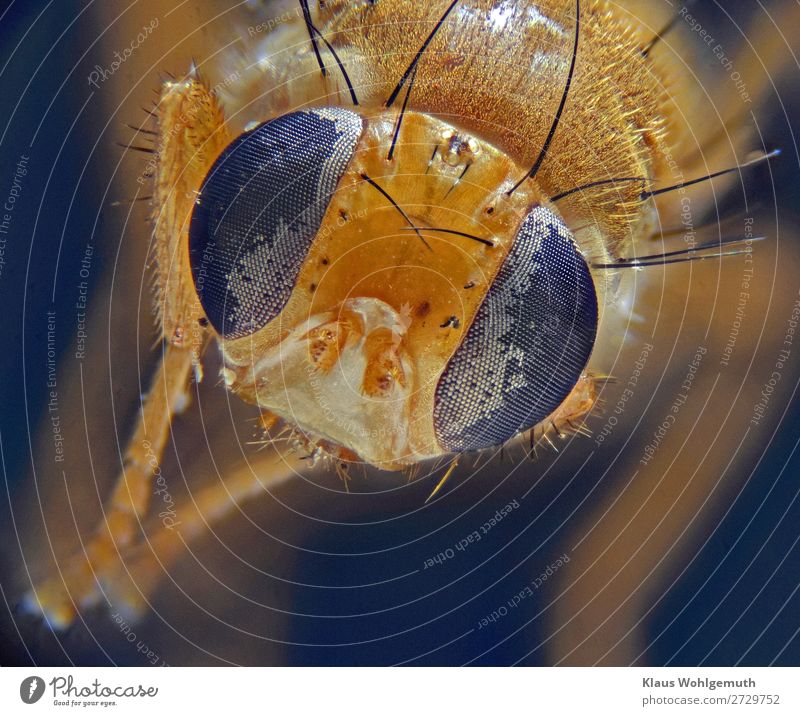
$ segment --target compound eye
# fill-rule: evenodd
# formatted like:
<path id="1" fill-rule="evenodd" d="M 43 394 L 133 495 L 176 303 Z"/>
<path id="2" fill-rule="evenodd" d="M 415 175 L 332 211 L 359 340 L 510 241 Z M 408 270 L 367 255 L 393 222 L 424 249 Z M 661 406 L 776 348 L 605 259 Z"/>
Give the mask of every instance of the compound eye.
<path id="1" fill-rule="evenodd" d="M 191 219 L 189 233 L 190 262 L 197 294 L 210 323 L 219 334 L 228 339 L 239 338 L 254 333 L 278 315 L 287 302 L 295 284 L 301 265 L 319 228 L 332 195 L 352 156 L 363 127 L 362 117 L 350 111 L 337 108 L 322 108 L 290 113 L 267 122 L 237 138 L 218 157 L 202 184 Z"/>
<path id="2" fill-rule="evenodd" d="M 531 211 L 521 225 L 512 248 L 460 345 L 450 360 L 437 385 L 434 407 L 434 426 L 437 438 L 444 449 L 454 452 L 477 450 L 502 444 L 520 432 L 533 427 L 553 412 L 571 392 L 587 364 L 595 340 L 598 316 L 597 299 L 589 269 L 565 224 L 547 208 L 538 207 Z"/>

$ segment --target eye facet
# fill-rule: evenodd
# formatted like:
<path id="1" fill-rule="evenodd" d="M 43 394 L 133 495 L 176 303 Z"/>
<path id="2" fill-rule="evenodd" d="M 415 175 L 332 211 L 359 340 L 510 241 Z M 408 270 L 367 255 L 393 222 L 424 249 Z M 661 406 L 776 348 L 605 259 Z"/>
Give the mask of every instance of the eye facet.
<path id="1" fill-rule="evenodd" d="M 210 323 L 221 336 L 230 339 L 252 334 L 278 315 L 289 298 L 302 263 L 319 228 L 331 197 L 352 156 L 363 127 L 361 116 L 337 107 L 294 112 L 278 117 L 237 138 L 219 156 L 203 182 L 192 214 L 189 233 L 190 259 L 196 290 Z"/>
<path id="2" fill-rule="evenodd" d="M 512 248 L 460 345 L 450 360 L 437 385 L 434 406 L 434 426 L 437 438 L 444 449 L 455 452 L 481 449 L 502 444 L 520 432 L 533 427 L 555 410 L 572 391 L 587 363 L 595 340 L 598 316 L 597 299 L 591 274 L 569 231 L 561 219 L 543 206 L 531 211 L 521 225 Z"/>

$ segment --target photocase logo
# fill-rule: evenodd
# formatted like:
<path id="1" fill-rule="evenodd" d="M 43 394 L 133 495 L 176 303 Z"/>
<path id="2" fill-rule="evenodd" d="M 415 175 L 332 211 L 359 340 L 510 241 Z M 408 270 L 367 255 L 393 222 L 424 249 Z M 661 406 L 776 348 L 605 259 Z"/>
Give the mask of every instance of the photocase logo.
<path id="1" fill-rule="evenodd" d="M 45 689 L 45 684 L 44 680 L 36 676 L 26 677 L 21 683 L 20 688 L 20 696 L 23 702 L 27 704 L 32 704 L 37 702 L 43 696 Z"/>

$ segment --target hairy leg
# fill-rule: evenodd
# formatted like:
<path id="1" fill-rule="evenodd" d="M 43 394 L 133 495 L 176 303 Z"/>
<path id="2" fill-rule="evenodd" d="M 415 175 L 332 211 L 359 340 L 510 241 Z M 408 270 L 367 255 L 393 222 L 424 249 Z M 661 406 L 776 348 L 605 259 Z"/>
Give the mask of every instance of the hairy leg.
<path id="1" fill-rule="evenodd" d="M 113 569 L 121 550 L 130 547 L 137 538 L 153 492 L 152 480 L 166 443 L 173 417 L 185 407 L 188 401 L 187 387 L 193 370 L 200 377 L 200 358 L 208 341 L 206 324 L 196 293 L 189 263 L 187 229 L 197 190 L 211 165 L 229 139 L 221 107 L 214 93 L 193 69 L 186 78 L 164 83 L 154 116 L 157 128 L 154 151 L 153 252 L 156 267 L 155 282 L 157 291 L 156 314 L 166 346 L 160 368 L 142 408 L 140 418 L 123 460 L 122 472 L 105 510 L 101 524 L 75 554 L 56 566 L 56 573 L 49 575 L 25 596 L 24 605 L 29 611 L 43 615 L 54 628 L 65 628 L 73 621 L 78 610 L 97 604 L 114 576 Z"/>

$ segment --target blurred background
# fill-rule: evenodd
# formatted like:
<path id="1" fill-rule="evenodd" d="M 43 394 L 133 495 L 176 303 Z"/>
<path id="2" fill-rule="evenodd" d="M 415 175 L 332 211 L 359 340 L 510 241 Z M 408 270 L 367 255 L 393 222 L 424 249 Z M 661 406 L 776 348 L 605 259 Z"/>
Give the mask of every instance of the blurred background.
<path id="1" fill-rule="evenodd" d="M 522 446 L 463 463 L 437 498 L 425 504 L 443 469 L 411 481 L 404 475 L 352 470 L 348 494 L 333 470 L 317 467 L 237 509 L 160 573 L 139 621 L 113 619 L 125 604 L 86 612 L 67 632 L 55 632 L 19 608 L 20 596 L 96 525 L 158 358 L 148 263 L 149 228 L 147 202 L 134 202 L 149 156 L 118 145 L 143 142 L 125 125 L 141 126 L 166 74 L 181 75 L 194 59 L 215 84 L 226 79 L 219 58 L 294 6 L 284 2 L 230 3 L 207 0 L 122 2 L 12 2 L 0 13 L 0 198 L 13 204 L 0 227 L 0 321 L 4 338 L 0 359 L 0 459 L 5 488 L 0 504 L 0 651 L 2 664 L 152 665 L 512 664 L 535 665 L 796 665 L 800 660 L 800 461 L 798 443 L 800 346 L 785 344 L 800 294 L 798 154 L 794 132 L 798 115 L 797 64 L 777 16 L 790 0 L 706 2 L 694 5 L 690 13 L 734 57 L 751 52 L 750 62 L 720 71 L 720 58 L 701 43 L 692 50 L 692 66 L 717 97 L 736 95 L 762 59 L 770 71 L 764 104 L 752 117 L 766 146 L 783 148 L 781 159 L 743 175 L 745 182 L 720 201 L 720 214 L 739 213 L 730 230 L 741 235 L 744 215 L 753 217 L 753 234 L 768 237 L 755 248 L 745 307 L 737 302 L 748 265 L 739 257 L 630 272 L 632 310 L 639 318 L 611 370 L 618 381 L 605 387 L 604 410 L 589 420 L 594 436 L 573 438 L 529 460 Z M 275 457 L 252 446 L 256 413 L 217 384 L 218 358 L 212 348 L 191 408 L 177 419 L 161 468 L 177 504 L 245 463 L 257 474 Z M 654 29 L 669 15 L 670 3 L 619 3 L 647 9 Z M 669 47 L 693 47 L 689 22 L 671 31 Z M 690 371 L 695 380 L 676 414 L 675 398 Z M 124 52 L 144 27 L 152 28 L 130 53 Z M 623 394 L 634 373 L 639 381 L 628 399 Z M 677 417 L 662 436 L 657 432 L 671 413 Z M 713 120 L 698 110 L 698 126 Z M 463 543 L 477 529 L 482 539 Z"/>

